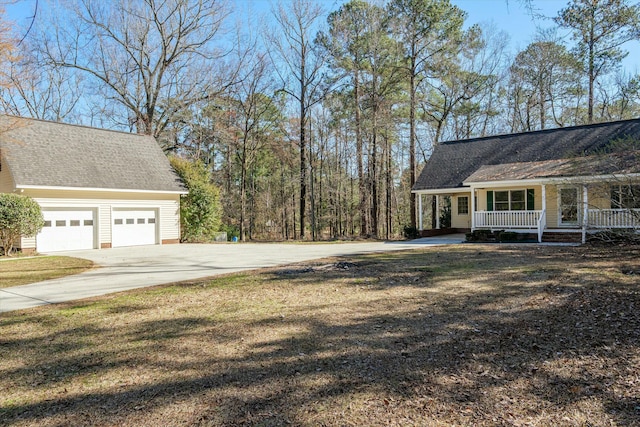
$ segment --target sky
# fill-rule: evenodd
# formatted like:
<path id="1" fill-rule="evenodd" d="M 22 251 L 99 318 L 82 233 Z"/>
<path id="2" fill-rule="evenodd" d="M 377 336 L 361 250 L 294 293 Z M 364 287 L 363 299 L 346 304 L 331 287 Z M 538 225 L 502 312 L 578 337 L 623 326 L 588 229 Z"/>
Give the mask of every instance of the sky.
<path id="1" fill-rule="evenodd" d="M 496 29 L 505 31 L 510 37 L 509 48 L 513 55 L 531 43 L 539 29 L 554 27 L 552 20 L 541 17 L 534 18 L 528 13 L 521 0 L 450 0 L 452 4 L 456 5 L 468 14 L 466 25 L 470 26 L 474 24 L 493 25 Z M 8 17 L 23 25 L 29 21 L 29 17 L 33 15 L 33 11 L 36 0 L 18 0 L 17 4 L 7 6 Z M 253 13 L 268 13 L 274 0 L 230 0 L 236 7 L 238 11 Z M 556 16 L 559 10 L 566 6 L 569 0 L 533 0 L 533 4 L 539 15 L 550 18 Z M 631 74 L 640 71 L 640 42 L 631 42 L 624 46 L 630 53 L 623 63 L 624 69 Z M 341 0 L 317 0 L 330 10 L 336 10 L 345 2 Z M 570 37 L 566 31 L 557 33 L 566 39 L 567 43 L 570 43 Z M 42 8 L 47 0 L 39 0 Z M 50 2 L 55 4 L 55 0 Z"/>

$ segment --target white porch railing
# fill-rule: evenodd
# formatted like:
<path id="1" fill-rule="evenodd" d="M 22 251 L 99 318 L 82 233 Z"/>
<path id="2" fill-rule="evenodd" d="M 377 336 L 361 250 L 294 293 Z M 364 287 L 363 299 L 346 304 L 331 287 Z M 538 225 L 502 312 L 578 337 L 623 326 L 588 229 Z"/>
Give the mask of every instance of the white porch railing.
<path id="1" fill-rule="evenodd" d="M 534 210 L 536 211 L 478 211 L 474 213 L 474 222 L 475 228 L 481 228 L 526 229 L 538 229 L 540 226 L 540 219 L 543 215 L 543 211 Z"/>
<path id="2" fill-rule="evenodd" d="M 640 228 L 640 209 L 590 209 L 588 212 L 588 226 L 594 228 L 603 228 L 607 229 L 616 228 Z"/>

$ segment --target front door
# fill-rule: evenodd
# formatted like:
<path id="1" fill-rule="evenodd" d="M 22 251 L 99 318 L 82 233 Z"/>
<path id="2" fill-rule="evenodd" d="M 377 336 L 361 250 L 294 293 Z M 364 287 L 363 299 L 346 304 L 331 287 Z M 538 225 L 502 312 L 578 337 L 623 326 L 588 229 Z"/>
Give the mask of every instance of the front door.
<path id="1" fill-rule="evenodd" d="M 565 187 L 559 189 L 559 211 L 560 215 L 559 220 L 559 225 L 570 226 L 578 225 L 579 219 L 578 215 L 579 211 L 578 209 L 579 201 L 579 191 L 577 187 Z"/>

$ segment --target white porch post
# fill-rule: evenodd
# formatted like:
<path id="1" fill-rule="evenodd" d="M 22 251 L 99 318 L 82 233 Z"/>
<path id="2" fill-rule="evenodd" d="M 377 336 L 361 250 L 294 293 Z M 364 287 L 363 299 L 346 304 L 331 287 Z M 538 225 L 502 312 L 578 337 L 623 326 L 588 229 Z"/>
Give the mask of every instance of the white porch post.
<path id="1" fill-rule="evenodd" d="M 546 185 L 544 184 L 542 184 L 541 192 L 542 202 L 541 208 L 544 214 L 545 213 L 546 215 Z"/>
<path id="2" fill-rule="evenodd" d="M 436 209 L 435 213 L 436 217 L 436 229 L 440 229 L 440 215 L 439 217 L 440 211 L 440 200 L 439 195 L 434 195 L 436 203 Z"/>
<path id="3" fill-rule="evenodd" d="M 418 210 L 419 216 L 418 214 L 419 220 L 419 230 L 423 230 L 423 213 L 422 198 L 422 194 L 420 193 L 418 193 Z"/>
<path id="4" fill-rule="evenodd" d="M 476 189 L 473 187 L 471 187 L 471 231 L 475 231 L 475 213 L 476 209 L 475 202 Z"/>
<path id="5" fill-rule="evenodd" d="M 583 197 L 582 203 L 583 201 L 582 228 L 582 244 L 586 244 L 586 235 L 588 219 L 588 192 L 587 185 L 583 184 Z"/>

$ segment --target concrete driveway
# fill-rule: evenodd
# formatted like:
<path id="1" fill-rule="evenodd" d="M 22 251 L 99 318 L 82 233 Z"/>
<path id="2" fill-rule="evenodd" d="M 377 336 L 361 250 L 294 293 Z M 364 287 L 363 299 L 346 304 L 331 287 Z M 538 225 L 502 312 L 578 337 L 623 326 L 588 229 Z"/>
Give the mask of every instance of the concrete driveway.
<path id="1" fill-rule="evenodd" d="M 22 286 L 0 289 L 0 312 L 4 312 L 102 295 L 121 291 L 254 269 L 282 265 L 327 257 L 410 249 L 427 246 L 459 243 L 464 240 L 464 235 L 451 235 L 403 242 L 324 243 L 312 244 L 282 243 L 212 244 L 192 244 L 144 246 L 82 251 L 61 252 L 56 254 L 88 259 L 101 267 L 76 275 Z"/>

